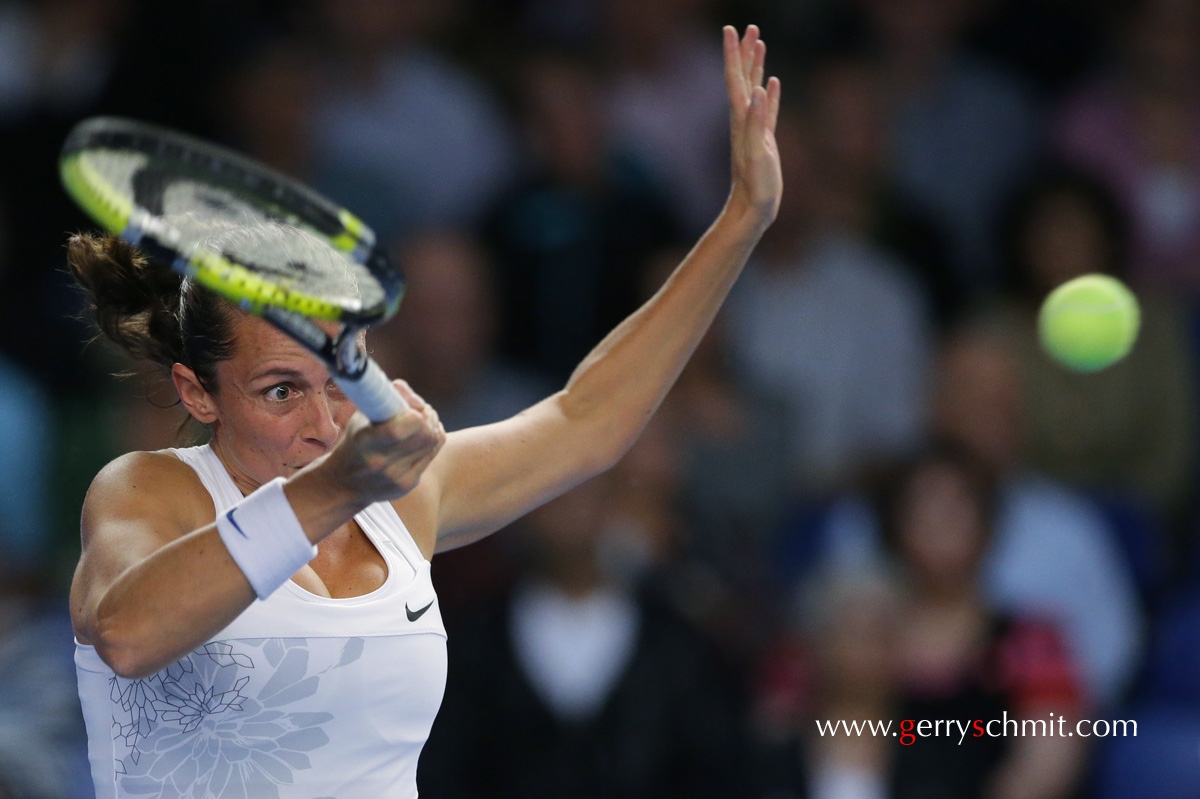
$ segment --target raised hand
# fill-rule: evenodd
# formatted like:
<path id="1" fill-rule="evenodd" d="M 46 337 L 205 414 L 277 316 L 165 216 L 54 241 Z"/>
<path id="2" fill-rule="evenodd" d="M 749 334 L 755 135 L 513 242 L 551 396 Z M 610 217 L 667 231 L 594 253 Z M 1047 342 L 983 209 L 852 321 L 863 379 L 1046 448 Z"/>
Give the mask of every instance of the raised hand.
<path id="1" fill-rule="evenodd" d="M 730 106 L 732 170 L 732 186 L 730 203 L 736 211 L 753 214 L 764 227 L 774 221 L 782 194 L 782 179 L 775 130 L 781 94 L 780 81 L 775 76 L 763 83 L 766 45 L 759 37 L 759 27 L 750 24 L 740 42 L 735 28 L 728 26 L 723 29 L 726 84 Z"/>

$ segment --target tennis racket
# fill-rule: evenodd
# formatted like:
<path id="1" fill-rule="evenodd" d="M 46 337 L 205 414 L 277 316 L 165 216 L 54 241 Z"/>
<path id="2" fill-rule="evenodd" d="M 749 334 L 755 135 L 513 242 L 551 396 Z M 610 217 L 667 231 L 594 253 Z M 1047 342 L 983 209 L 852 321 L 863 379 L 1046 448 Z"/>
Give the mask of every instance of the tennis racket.
<path id="1" fill-rule="evenodd" d="M 385 321 L 396 312 L 404 291 L 403 276 L 369 228 L 351 213 L 308 188 L 252 160 L 195 138 L 133 120 L 95 117 L 78 124 L 69 134 L 60 157 L 60 177 L 69 194 L 98 224 L 146 252 L 154 260 L 212 290 L 244 310 L 268 320 L 322 360 L 343 392 L 373 422 L 385 422 L 408 407 L 382 370 L 359 346 L 357 335 L 362 328 Z M 341 324 L 334 336 L 317 324 L 320 319 Z"/>

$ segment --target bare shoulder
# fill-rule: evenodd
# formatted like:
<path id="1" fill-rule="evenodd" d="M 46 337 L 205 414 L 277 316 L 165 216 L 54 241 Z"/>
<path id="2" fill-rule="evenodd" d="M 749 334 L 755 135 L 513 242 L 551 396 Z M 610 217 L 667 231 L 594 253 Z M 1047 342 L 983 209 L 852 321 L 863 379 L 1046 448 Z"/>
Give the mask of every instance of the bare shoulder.
<path id="1" fill-rule="evenodd" d="M 121 456 L 110 463 L 94 478 L 84 502 L 81 523 L 82 553 L 71 587 L 71 613 L 76 635 L 83 644 L 91 642 L 96 606 L 106 589 L 125 571 L 190 531 L 211 523 L 216 515 L 211 498 L 193 469 L 169 452 L 135 452 Z"/>
<path id="2" fill-rule="evenodd" d="M 193 469 L 171 453 L 164 451 L 151 452 L 134 452 L 118 457 L 103 468 L 93 480 L 84 502 L 82 526 L 85 546 L 91 533 L 108 521 L 131 521 L 135 519 L 156 519 L 163 522 L 178 522 L 182 532 L 210 523 L 215 516 L 215 509 L 211 498 Z"/>

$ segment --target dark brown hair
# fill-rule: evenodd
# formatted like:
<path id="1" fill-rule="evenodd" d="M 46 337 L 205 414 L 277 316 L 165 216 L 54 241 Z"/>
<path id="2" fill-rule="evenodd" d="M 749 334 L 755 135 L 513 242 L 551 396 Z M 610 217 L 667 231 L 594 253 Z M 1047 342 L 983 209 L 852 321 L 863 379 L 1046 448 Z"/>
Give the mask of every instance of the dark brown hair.
<path id="1" fill-rule="evenodd" d="M 893 556 L 900 552 L 901 524 L 907 494 L 918 476 L 930 468 L 945 467 L 953 471 L 967 489 L 976 508 L 985 534 L 989 539 L 993 532 L 999 510 L 998 486 L 993 476 L 970 451 L 955 442 L 940 439 L 932 442 L 925 449 L 898 468 L 893 477 L 883 488 L 877 501 L 882 523 L 881 532 L 884 545 Z M 984 540 L 983 547 L 987 546 L 989 541 Z"/>
<path id="2" fill-rule="evenodd" d="M 1039 287 L 1026 250 L 1026 239 L 1033 224 L 1051 201 L 1064 198 L 1081 205 L 1095 219 L 1102 234 L 1105 260 L 1103 267 L 1106 273 L 1126 280 L 1131 246 L 1131 223 L 1127 212 L 1109 186 L 1099 176 L 1064 164 L 1049 163 L 1045 165 L 1017 189 L 1009 198 L 1001 213 L 1000 249 L 1005 262 L 1007 287 L 1014 296 L 1041 303 L 1047 290 Z"/>
<path id="3" fill-rule="evenodd" d="M 117 237 L 80 233 L 71 237 L 68 243 L 68 264 L 72 275 L 85 294 L 91 318 L 102 333 L 136 359 L 152 362 L 168 372 L 176 362 L 191 368 L 205 389 L 213 393 L 217 389 L 215 365 L 233 355 L 232 311 L 217 296 L 188 279 L 184 279 L 164 266 L 152 263 L 144 253 Z"/>

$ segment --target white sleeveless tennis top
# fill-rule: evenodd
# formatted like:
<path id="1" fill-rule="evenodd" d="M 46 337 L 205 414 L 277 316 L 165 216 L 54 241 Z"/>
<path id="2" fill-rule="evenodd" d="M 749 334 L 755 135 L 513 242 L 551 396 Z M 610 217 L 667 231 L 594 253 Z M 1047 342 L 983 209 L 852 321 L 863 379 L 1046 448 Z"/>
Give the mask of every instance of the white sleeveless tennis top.
<path id="1" fill-rule="evenodd" d="M 389 573 L 382 587 L 364 596 L 342 599 L 318 597 L 290 581 L 264 601 L 256 601 L 208 643 L 150 678 L 131 680 L 116 676 L 90 646 L 76 643 L 75 660 L 97 799 L 244 797 L 280 799 L 416 798 L 416 765 L 442 699 L 446 676 L 446 635 L 430 576 L 430 568 L 392 506 L 379 502 L 354 517 L 384 558 Z M 214 452 L 207 445 L 171 451 L 196 470 L 219 514 L 243 498 Z"/>

